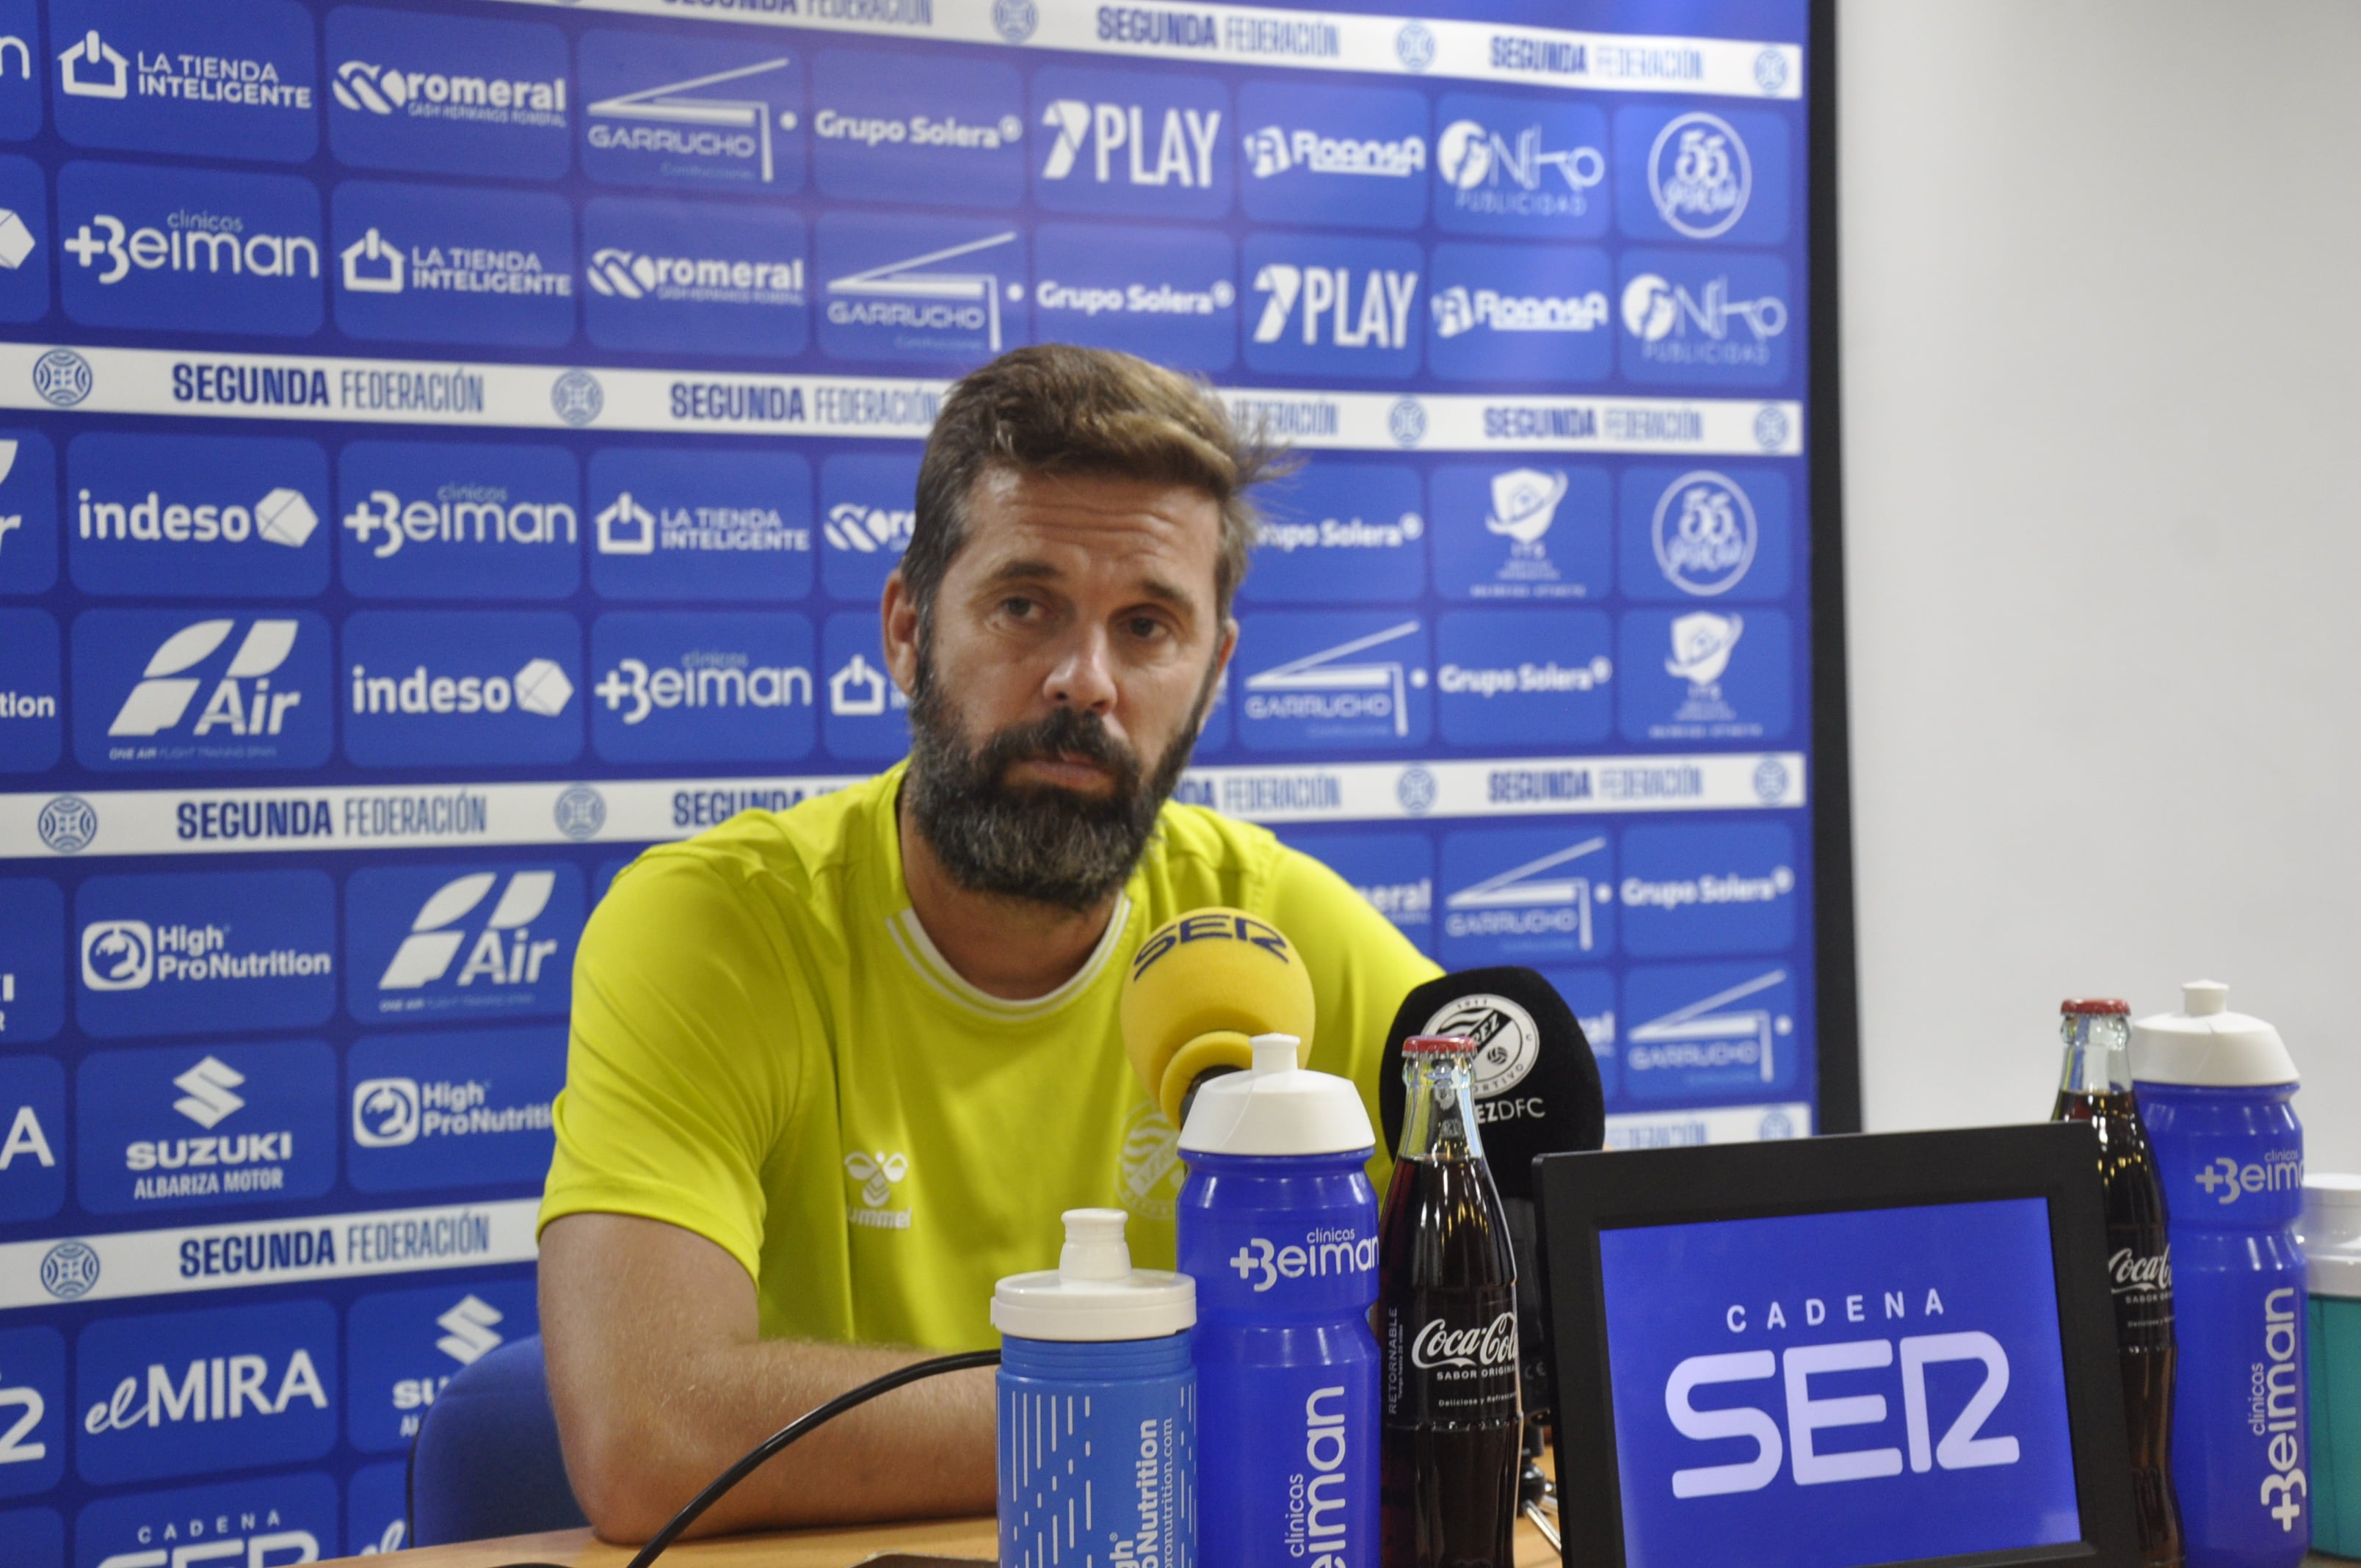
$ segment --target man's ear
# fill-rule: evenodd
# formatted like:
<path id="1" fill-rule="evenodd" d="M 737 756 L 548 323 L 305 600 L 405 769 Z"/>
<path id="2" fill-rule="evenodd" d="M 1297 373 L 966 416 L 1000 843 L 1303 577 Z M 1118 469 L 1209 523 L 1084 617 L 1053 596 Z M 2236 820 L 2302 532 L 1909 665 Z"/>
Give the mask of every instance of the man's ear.
<path id="1" fill-rule="evenodd" d="M 884 652 L 889 673 L 905 697 L 914 695 L 918 667 L 919 609 L 900 568 L 895 568 L 888 577 L 880 603 Z"/>

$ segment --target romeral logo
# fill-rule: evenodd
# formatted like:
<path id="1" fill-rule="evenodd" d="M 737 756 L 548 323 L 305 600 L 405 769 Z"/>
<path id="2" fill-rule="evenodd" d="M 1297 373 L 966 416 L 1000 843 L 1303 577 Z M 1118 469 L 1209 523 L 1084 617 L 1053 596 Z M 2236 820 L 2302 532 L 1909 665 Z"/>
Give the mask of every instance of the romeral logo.
<path id="1" fill-rule="evenodd" d="M 1744 141 L 1728 121 L 1708 112 L 1690 112 L 1666 122 L 1651 147 L 1648 168 L 1650 191 L 1658 214 L 1667 225 L 1691 238 L 1713 238 L 1729 231 L 1744 214 L 1752 190 L 1752 165 Z"/>
<path id="2" fill-rule="evenodd" d="M 77 752 L 93 767 L 239 767 L 313 765 L 324 759 L 327 721 L 319 687 L 328 633 L 316 615 L 216 617 L 191 621 L 183 615 L 148 611 L 91 611 L 77 620 L 73 639 L 82 689 L 76 729 Z"/>
<path id="3" fill-rule="evenodd" d="M 324 1302 L 304 1301 L 100 1321 L 82 1330 L 76 1355 L 82 1438 L 77 1453 L 84 1478 L 104 1484 L 313 1458 L 326 1453 L 335 1441 L 336 1328 L 334 1310 Z"/>
<path id="4" fill-rule="evenodd" d="M 373 994 L 355 987 L 346 1004 L 360 1021 L 434 1021 L 457 1013 L 530 1016 L 565 1012 L 573 956 L 585 915 L 579 870 L 563 866 L 470 869 L 462 873 L 434 867 L 366 868 L 353 873 L 346 889 L 346 917 L 348 966 L 357 976 L 374 977 Z"/>
<path id="5" fill-rule="evenodd" d="M 1680 475 L 1665 488 L 1655 506 L 1652 520 L 1652 541 L 1656 561 L 1664 579 L 1691 596 L 1712 597 L 1728 591 L 1744 578 L 1757 551 L 1759 530 L 1755 509 L 1745 488 L 1729 477 L 1706 469 Z"/>
<path id="6" fill-rule="evenodd" d="M 592 629 L 593 665 L 601 673 L 593 689 L 593 743 L 609 760 L 785 759 L 807 755 L 816 737 L 814 640 L 810 622 L 798 616 L 621 614 L 602 617 Z"/>
<path id="7" fill-rule="evenodd" d="M 1423 172 L 1427 164 L 1425 138 L 1414 135 L 1395 139 L 1334 137 L 1309 128 L 1267 126 L 1248 133 L 1242 140 L 1249 171 L 1260 181 L 1298 170 L 1310 174 L 1403 179 Z"/>
<path id="8" fill-rule="evenodd" d="M 864 554 L 898 554 L 907 547 L 915 523 L 914 509 L 876 506 L 854 500 L 840 501 L 829 509 L 824 522 L 824 535 L 830 548 Z"/>
<path id="9" fill-rule="evenodd" d="M 330 10 L 325 27 L 331 147 L 346 166 L 470 174 L 493 166 L 518 179 L 555 178 L 569 169 L 572 95 L 566 38 L 557 28 L 536 23 L 346 5 Z"/>
<path id="10" fill-rule="evenodd" d="M 805 268 L 802 258 L 753 260 L 652 255 L 607 247 L 592 253 L 588 275 L 592 290 L 599 294 L 631 301 L 647 298 L 712 302 L 797 305 L 805 303 Z"/>
<path id="11" fill-rule="evenodd" d="M 1133 186 L 1211 189 L 1223 114 L 1219 108 L 1166 107 L 1155 120 L 1140 104 L 1060 98 L 1048 103 L 1039 123 L 1054 136 L 1039 174 L 1043 181 L 1057 181 L 1079 175 L 1103 185 L 1118 181 Z"/>
<path id="12" fill-rule="evenodd" d="M 540 81 L 490 77 L 463 72 L 405 70 L 358 60 L 346 60 L 335 66 L 330 89 L 338 106 L 380 116 L 405 115 L 412 118 L 460 120 L 481 123 L 565 126 L 568 82 L 562 73 Z"/>
<path id="13" fill-rule="evenodd" d="M 217 332 L 303 336 L 317 330 L 323 313 L 319 191 L 308 179 L 192 168 L 162 170 L 132 165 L 72 162 L 58 170 L 57 190 L 62 300 L 69 317 L 86 324 L 183 332 L 198 322 Z"/>
<path id="14" fill-rule="evenodd" d="M 549 762 L 569 761 L 579 752 L 582 731 L 576 698 L 579 681 L 579 627 L 563 612 L 363 611 L 347 618 L 344 635 L 346 755 L 363 765 L 414 766 L 430 762 Z"/>

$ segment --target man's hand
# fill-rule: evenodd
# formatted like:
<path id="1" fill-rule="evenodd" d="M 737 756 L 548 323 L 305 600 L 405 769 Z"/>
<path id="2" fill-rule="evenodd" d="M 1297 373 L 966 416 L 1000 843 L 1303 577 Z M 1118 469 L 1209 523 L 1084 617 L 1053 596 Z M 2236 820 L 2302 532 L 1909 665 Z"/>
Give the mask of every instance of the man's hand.
<path id="1" fill-rule="evenodd" d="M 759 1340 L 756 1286 L 729 1252 L 692 1232 L 655 1220 L 604 1213 L 575 1213 L 554 1222 L 540 1236 L 539 1299 L 550 1387 L 573 1490 L 602 1539 L 642 1541 L 730 1464 L 796 1416 L 921 1355 L 885 1348 Z M 701 1519 L 691 1533 L 991 1512 L 994 1504 L 994 1386 L 988 1369 L 944 1376 L 896 1391 L 828 1423 L 755 1472 Z"/>

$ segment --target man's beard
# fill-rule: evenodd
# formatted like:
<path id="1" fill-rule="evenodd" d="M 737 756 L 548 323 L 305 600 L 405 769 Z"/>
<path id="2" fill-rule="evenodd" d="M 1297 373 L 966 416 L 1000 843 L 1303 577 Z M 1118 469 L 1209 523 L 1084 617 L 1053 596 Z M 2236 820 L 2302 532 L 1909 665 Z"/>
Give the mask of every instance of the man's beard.
<path id="1" fill-rule="evenodd" d="M 916 822 L 948 874 L 960 887 L 1083 912 L 1099 905 L 1126 882 L 1153 834 L 1159 814 L 1184 772 L 1219 669 L 1210 668 L 1188 719 L 1148 775 L 1136 751 L 1113 736 L 1097 716 L 1062 707 L 1040 719 L 1007 727 L 972 749 L 964 740 L 922 634 L 916 687 L 907 711 L 913 737 L 906 785 Z M 1017 762 L 1062 758 L 1086 759 L 1107 770 L 1113 787 L 1102 797 L 1051 785 L 1010 784 L 1005 775 Z"/>

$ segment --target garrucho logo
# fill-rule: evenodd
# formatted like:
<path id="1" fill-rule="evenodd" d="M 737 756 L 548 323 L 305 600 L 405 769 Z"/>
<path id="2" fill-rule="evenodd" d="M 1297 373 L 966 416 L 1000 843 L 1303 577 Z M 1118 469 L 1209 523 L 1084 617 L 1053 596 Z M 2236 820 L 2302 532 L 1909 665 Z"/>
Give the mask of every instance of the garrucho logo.
<path id="1" fill-rule="evenodd" d="M 60 134 L 77 146 L 295 162 L 310 158 L 317 147 L 316 69 L 309 15 L 287 0 L 263 0 L 232 8 L 184 8 L 103 0 L 66 0 L 51 7 L 54 108 Z"/>
<path id="2" fill-rule="evenodd" d="M 800 59 L 774 43 L 751 49 L 738 43 L 637 32 L 593 30 L 581 38 L 577 52 L 582 76 L 584 169 L 593 179 L 610 184 L 794 192 L 804 183 L 807 135 L 799 106 L 804 84 Z"/>
<path id="3" fill-rule="evenodd" d="M 562 1025 L 418 1036 L 379 1036 L 358 1041 L 349 1049 L 348 1178 L 361 1191 L 384 1192 L 537 1179 L 554 1151 L 552 1106 L 565 1079 L 566 1031 Z"/>
<path id="4" fill-rule="evenodd" d="M 97 1321 L 82 1330 L 77 1345 L 77 1391 L 82 1433 L 77 1448 L 81 1474 L 103 1485 L 319 1458 L 332 1448 L 336 1437 L 337 1331 L 334 1310 L 324 1302 L 299 1301 Z"/>
<path id="5" fill-rule="evenodd" d="M 817 270 L 821 303 L 818 334 L 821 350 L 836 358 L 932 361 L 962 366 L 1026 339 L 1025 244 L 1015 226 L 969 219 L 939 220 L 831 212 L 819 217 L 816 236 Z"/>
<path id="6" fill-rule="evenodd" d="M 1491 829 L 1446 835 L 1442 850 L 1443 930 L 1439 957 L 1455 969 L 1495 963 L 1540 963 L 1577 960 L 1613 950 L 1613 860 L 1606 835 L 1554 829 Z"/>
<path id="7" fill-rule="evenodd" d="M 343 686 L 346 755 L 362 765 L 413 766 L 428 762 L 518 763 L 569 762 L 580 751 L 580 630 L 572 617 L 559 612 L 362 611 L 345 622 Z"/>
<path id="8" fill-rule="evenodd" d="M 62 299 L 69 317 L 86 324 L 182 332 L 200 321 L 216 332 L 307 336 L 321 324 L 323 272 L 318 191 L 308 180 L 188 168 L 164 170 L 121 164 L 68 163 L 57 175 Z"/>
<path id="9" fill-rule="evenodd" d="M 189 612 L 93 610 L 77 618 L 72 634 L 76 665 L 75 747 L 85 766 L 104 769 L 311 767 L 325 760 L 329 727 L 325 685 L 328 632 L 324 620 L 311 613 L 193 618 Z"/>
<path id="10" fill-rule="evenodd" d="M 304 1040 L 196 1049 L 104 1051 L 85 1058 L 79 1070 L 77 1172 L 82 1201 L 98 1213 L 130 1213 L 159 1208 L 279 1201 L 316 1195 L 333 1183 L 335 1067 L 326 1047 Z"/>
<path id="11" fill-rule="evenodd" d="M 562 176 L 568 169 L 571 102 L 565 37 L 558 29 L 539 23 L 422 14 L 363 6 L 341 6 L 330 13 L 327 24 L 331 145 L 341 162 L 361 167 L 463 174 L 496 167 L 520 179 Z"/>
<path id="12" fill-rule="evenodd" d="M 347 1010 L 360 1021 L 447 1022 L 458 1015 L 560 1016 L 566 1011 L 573 954 L 585 916 L 580 870 L 569 865 L 546 866 L 366 868 L 353 873 L 346 888 L 347 960 L 356 981 L 348 986 Z"/>
<path id="13" fill-rule="evenodd" d="M 1240 719 L 1241 737 L 1251 750 L 1286 750 L 1422 744 L 1431 720 L 1425 634 L 1421 621 L 1388 612 L 1273 614 L 1257 620 L 1255 648 L 1243 683 L 1246 695 Z"/>
<path id="14" fill-rule="evenodd" d="M 320 592 L 328 578 L 327 538 L 318 531 L 327 497 L 325 456 L 316 443 L 279 438 L 156 435 L 91 432 L 76 436 L 68 451 L 73 524 L 70 538 L 75 579 L 86 591 L 162 596 L 297 597 Z"/>
<path id="15" fill-rule="evenodd" d="M 555 598 L 572 594 L 580 583 L 583 531 L 579 478 L 573 456 L 561 447 L 520 444 L 357 441 L 346 444 L 339 460 L 340 528 L 344 535 L 342 578 L 346 587 L 362 598 Z"/>

